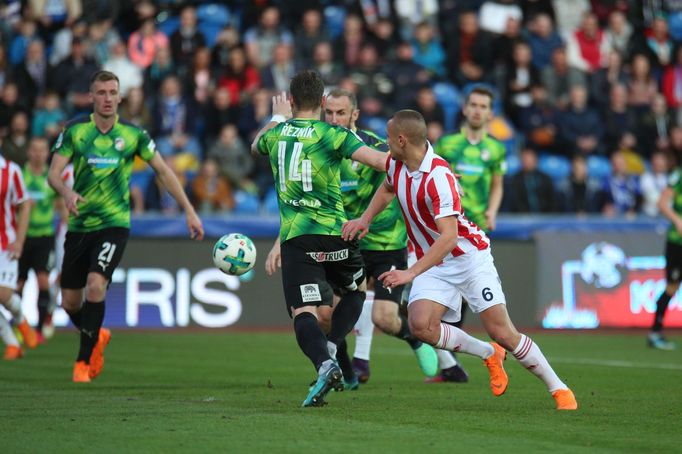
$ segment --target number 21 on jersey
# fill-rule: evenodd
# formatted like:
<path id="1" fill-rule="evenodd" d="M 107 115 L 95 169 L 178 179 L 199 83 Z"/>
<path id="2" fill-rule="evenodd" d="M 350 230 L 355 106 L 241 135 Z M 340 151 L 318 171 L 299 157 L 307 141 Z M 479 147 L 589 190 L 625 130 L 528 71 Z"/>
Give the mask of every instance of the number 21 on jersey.
<path id="1" fill-rule="evenodd" d="M 301 159 L 301 155 L 303 147 L 303 142 L 293 142 L 293 150 L 289 160 L 289 166 L 286 170 L 286 160 L 287 150 L 289 143 L 282 141 L 278 141 L 278 168 L 280 191 L 284 193 L 287 189 L 287 181 L 302 181 L 303 192 L 309 192 L 313 190 L 312 179 L 312 162 L 307 159 Z"/>

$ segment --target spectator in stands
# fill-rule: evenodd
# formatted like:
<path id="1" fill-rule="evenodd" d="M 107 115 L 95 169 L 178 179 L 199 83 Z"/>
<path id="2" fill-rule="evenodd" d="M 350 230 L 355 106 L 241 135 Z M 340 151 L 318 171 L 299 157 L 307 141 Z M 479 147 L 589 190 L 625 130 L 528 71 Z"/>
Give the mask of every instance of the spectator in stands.
<path id="1" fill-rule="evenodd" d="M 170 36 L 170 46 L 174 62 L 178 71 L 180 77 L 184 77 L 190 70 L 194 54 L 201 48 L 206 47 L 206 40 L 203 34 L 197 28 L 197 20 L 195 6 L 187 5 L 182 8 L 180 15 L 180 27 Z"/>
<path id="2" fill-rule="evenodd" d="M 574 85 L 570 91 L 570 103 L 566 110 L 562 112 L 559 118 L 560 134 L 565 152 L 572 154 L 576 153 L 586 155 L 603 152 L 603 148 L 600 142 L 603 135 L 603 130 L 600 119 L 599 114 L 587 105 L 587 91 L 585 87 L 580 85 Z"/>
<path id="3" fill-rule="evenodd" d="M 524 148 L 520 153 L 521 170 L 511 177 L 509 183 L 509 191 L 505 191 L 505 195 L 509 196 L 509 202 L 507 205 L 512 212 L 519 213 L 548 213 L 554 211 L 554 190 L 552 180 L 550 177 L 538 169 L 538 158 L 535 150 L 528 148 Z"/>
<path id="4" fill-rule="evenodd" d="M 19 102 L 19 92 L 16 83 L 12 82 L 7 82 L 2 90 L 2 96 L 0 99 L 0 138 L 4 137 L 8 132 L 10 123 L 14 114 L 25 108 Z"/>
<path id="5" fill-rule="evenodd" d="M 672 155 L 674 163 L 679 166 L 682 165 L 682 127 L 674 125 L 670 128 L 669 144 L 668 148 Z"/>
<path id="6" fill-rule="evenodd" d="M 213 71 L 214 73 L 219 74 L 222 70 L 228 66 L 230 55 L 233 49 L 239 46 L 240 40 L 240 36 L 238 30 L 231 26 L 227 26 L 220 31 L 216 37 L 216 41 L 212 50 L 211 59 Z"/>
<path id="7" fill-rule="evenodd" d="M 622 59 L 627 56 L 632 35 L 633 30 L 625 15 L 622 11 L 616 10 L 609 15 L 608 26 L 604 33 L 605 39 L 611 52 L 617 52 Z"/>
<path id="8" fill-rule="evenodd" d="M 541 84 L 537 84 L 531 87 L 531 92 L 532 102 L 530 106 L 519 111 L 520 129 L 526 137 L 526 143 L 530 148 L 543 151 L 560 152 L 557 135 L 558 132 L 557 127 L 558 115 L 557 111 L 548 100 L 546 89 Z"/>
<path id="9" fill-rule="evenodd" d="M 432 88 L 426 84 L 418 90 L 415 97 L 413 109 L 421 113 L 424 119 L 427 124 L 434 122 L 438 123 L 442 125 L 445 123 L 445 115 L 441 106 L 437 103 L 435 95 Z"/>
<path id="10" fill-rule="evenodd" d="M 444 128 L 443 124 L 437 121 L 431 121 L 426 124 L 427 128 L 427 140 L 432 144 L 437 142 L 444 134 Z"/>
<path id="11" fill-rule="evenodd" d="M 373 45 L 369 44 L 365 44 L 361 50 L 358 63 L 355 67 L 351 68 L 348 75 L 358 85 L 358 97 L 361 105 L 361 109 L 365 114 L 370 116 L 375 113 L 363 109 L 362 103 L 368 100 L 377 101 L 381 103 L 385 102 L 390 96 L 393 90 L 392 74 L 386 72 L 379 65 L 377 52 Z"/>
<path id="12" fill-rule="evenodd" d="M 493 56 L 495 76 L 495 83 L 499 86 L 501 86 L 500 80 L 503 76 L 507 66 L 509 65 L 512 59 L 514 48 L 517 42 L 524 40 L 520 21 L 510 18 L 507 22 L 504 32 L 500 35 L 493 36 Z"/>
<path id="13" fill-rule="evenodd" d="M 682 124 L 682 44 L 676 48 L 674 64 L 668 67 L 665 71 L 663 75 L 661 84 L 663 93 L 669 106 L 673 111 L 674 118 L 678 124 Z"/>
<path id="14" fill-rule="evenodd" d="M 637 125 L 635 113 L 629 108 L 628 101 L 628 93 L 626 87 L 621 84 L 616 84 L 611 87 L 608 107 L 603 112 L 603 121 L 604 129 L 603 142 L 607 151 L 612 151 L 618 148 L 622 138 L 625 133 L 633 133 L 636 129 Z"/>
<path id="15" fill-rule="evenodd" d="M 599 212 L 601 192 L 603 183 L 588 175 L 588 170 L 585 157 L 581 155 L 576 155 L 572 158 L 571 165 L 571 173 L 568 179 L 562 180 L 556 182 L 556 188 L 558 196 L 559 209 L 563 212 L 580 214 L 595 213 Z"/>
<path id="16" fill-rule="evenodd" d="M 340 65 L 334 60 L 333 53 L 333 49 L 331 43 L 327 41 L 321 41 L 314 46 L 312 68 L 319 73 L 324 83 L 326 88 L 334 87 L 339 83 L 343 76 L 343 71 Z"/>
<path id="17" fill-rule="evenodd" d="M 446 73 L 444 64 L 446 56 L 443 48 L 436 36 L 436 31 L 433 26 L 423 21 L 414 28 L 414 38 L 412 39 L 413 55 L 414 62 L 428 70 L 432 74 L 440 78 L 444 77 Z"/>
<path id="18" fill-rule="evenodd" d="M 625 85 L 628 80 L 628 76 L 623 67 L 621 55 L 617 52 L 611 51 L 608 56 L 607 61 L 607 66 L 598 70 L 590 76 L 590 96 L 594 101 L 597 107 L 603 110 L 607 108 L 612 87 L 621 84 Z"/>
<path id="19" fill-rule="evenodd" d="M 36 23 L 30 19 L 22 19 L 19 29 L 19 34 L 16 35 L 12 41 L 9 48 L 9 61 L 12 66 L 16 66 L 23 62 L 30 42 L 39 38 L 37 31 Z"/>
<path id="20" fill-rule="evenodd" d="M 228 181 L 235 190 L 242 190 L 247 192 L 251 192 L 255 191 L 255 186 L 253 182 L 250 178 L 255 166 L 254 159 L 247 147 L 239 136 L 237 129 L 233 124 L 225 124 L 222 129 L 219 137 L 210 148 L 208 152 L 208 157 L 212 159 L 217 163 L 220 172 Z"/>
<path id="21" fill-rule="evenodd" d="M 235 124 L 239 121 L 240 113 L 240 109 L 232 104 L 231 96 L 229 90 L 224 87 L 219 87 L 213 95 L 204 115 L 205 121 L 204 135 L 206 138 L 205 143 L 210 144 L 221 134 L 221 130 L 228 124 Z"/>
<path id="22" fill-rule="evenodd" d="M 611 16 L 614 12 L 619 12 L 625 16 L 629 11 L 631 2 L 620 0 L 590 0 L 591 8 L 598 19 L 600 24 L 605 24 L 610 20 Z"/>
<path id="23" fill-rule="evenodd" d="M 543 69 L 541 75 L 542 84 L 546 87 L 549 101 L 559 109 L 565 108 L 569 103 L 571 87 L 578 85 L 585 86 L 587 82 L 585 75 L 582 71 L 568 66 L 565 48 L 556 48 L 552 55 L 552 64 Z"/>
<path id="24" fill-rule="evenodd" d="M 87 40 L 89 28 L 86 22 L 83 19 L 75 21 L 70 27 L 63 28 L 55 33 L 49 57 L 49 61 L 50 65 L 55 66 L 60 62 L 69 56 L 71 52 L 72 42 L 75 39 Z"/>
<path id="25" fill-rule="evenodd" d="M 655 150 L 664 149 L 668 148 L 669 142 L 669 132 L 673 123 L 673 118 L 668 110 L 664 95 L 659 93 L 655 95 L 651 102 L 651 110 L 643 115 L 636 131 L 639 153 L 646 158 L 649 158 Z"/>
<path id="26" fill-rule="evenodd" d="M 401 38 L 408 41 L 415 33 L 415 27 L 422 22 L 430 23 L 433 27 L 437 25 L 437 18 L 439 7 L 437 0 L 423 0 L 416 2 L 413 0 L 395 0 L 394 5 L 396 14 L 400 27 Z"/>
<path id="27" fill-rule="evenodd" d="M 118 21 L 122 8 L 121 2 L 94 0 L 82 0 L 83 6 L 83 13 L 80 19 L 84 19 L 88 23 L 92 24 L 103 21 L 108 21 L 115 24 Z"/>
<path id="28" fill-rule="evenodd" d="M 658 150 L 651 155 L 651 170 L 647 171 L 640 178 L 641 190 L 643 197 L 642 212 L 649 216 L 659 216 L 658 202 L 661 194 L 667 186 L 670 167 L 667 154 L 663 150 Z"/>
<path id="29" fill-rule="evenodd" d="M 143 87 L 148 101 L 150 105 L 154 105 L 156 101 L 162 82 L 168 77 L 176 74 L 175 67 L 173 63 L 171 53 L 169 47 L 161 47 L 156 52 L 152 64 L 144 70 L 144 80 Z"/>
<path id="30" fill-rule="evenodd" d="M 280 12 L 278 8 L 274 6 L 268 6 L 263 11 L 258 25 L 247 30 L 243 38 L 248 62 L 256 68 L 263 68 L 272 62 L 275 47 L 279 44 L 284 44 L 289 46 L 293 45 L 293 36 L 287 29 L 280 24 Z"/>
<path id="31" fill-rule="evenodd" d="M 238 123 L 238 127 L 241 136 L 247 143 L 251 143 L 255 134 L 262 125 L 265 124 L 271 114 L 271 92 L 266 89 L 259 89 L 253 93 L 248 103 L 243 106 Z"/>
<path id="32" fill-rule="evenodd" d="M 218 86 L 227 88 L 230 93 L 231 101 L 233 105 L 238 105 L 242 101 L 246 102 L 255 92 L 260 86 L 260 77 L 257 70 L 247 62 L 245 53 L 242 47 L 237 47 L 232 50 L 229 59 L 229 64 L 219 79 Z"/>
<path id="33" fill-rule="evenodd" d="M 652 65 L 653 69 L 657 76 L 672 62 L 673 52 L 673 43 L 669 36 L 667 19 L 663 16 L 659 16 L 654 19 L 651 25 L 650 33 L 644 38 L 644 33 L 640 39 L 645 39 L 646 41 L 645 45 L 640 44 L 641 47 L 637 49 L 645 52 L 647 57 Z"/>
<path id="34" fill-rule="evenodd" d="M 151 113 L 145 101 L 145 94 L 142 88 L 138 87 L 130 89 L 126 97 L 123 101 L 120 108 L 120 116 L 133 124 L 146 130 L 150 130 L 154 124 Z"/>
<path id="35" fill-rule="evenodd" d="M 110 57 L 104 64 L 103 69 L 110 71 L 117 75 L 120 80 L 119 89 L 121 97 L 126 98 L 132 88 L 142 88 L 144 79 L 142 71 L 140 67 L 131 62 L 127 55 L 125 42 L 121 41 L 116 41 L 111 46 L 110 53 Z"/>
<path id="36" fill-rule="evenodd" d="M 0 90 L 10 78 L 11 72 L 11 68 L 8 61 L 6 49 L 1 40 L 0 41 Z"/>
<path id="37" fill-rule="evenodd" d="M 551 0 L 558 32 L 561 36 L 566 37 L 574 33 L 580 26 L 586 14 L 591 11 L 591 6 L 589 0 Z"/>
<path id="38" fill-rule="evenodd" d="M 47 86 L 47 72 L 48 66 L 43 41 L 36 39 L 29 43 L 25 59 L 13 69 L 13 79 L 17 84 L 20 95 L 20 103 L 26 106 L 34 107 L 36 98 L 40 96 L 44 93 Z"/>
<path id="39" fill-rule="evenodd" d="M 552 54 L 557 49 L 563 47 L 563 40 L 555 30 L 553 25 L 552 20 L 548 14 L 538 14 L 531 19 L 528 25 L 529 34 L 528 35 L 528 42 L 531 49 L 533 67 L 540 71 L 551 64 Z"/>
<path id="40" fill-rule="evenodd" d="M 235 205 L 232 189 L 226 179 L 219 173 L 217 164 L 213 159 L 209 158 L 202 162 L 199 173 L 194 179 L 191 184 L 191 196 L 194 207 L 200 212 L 207 213 L 218 211 L 228 211 L 233 209 Z"/>
<path id="41" fill-rule="evenodd" d="M 358 63 L 360 51 L 366 42 L 366 38 L 361 18 L 355 14 L 350 14 L 345 17 L 343 34 L 334 42 L 334 55 L 338 62 L 342 64 L 345 68 L 352 68 Z"/>
<path id="42" fill-rule="evenodd" d="M 261 86 L 275 91 L 276 92 L 288 91 L 290 81 L 297 71 L 293 57 L 293 50 L 290 44 L 278 43 L 275 47 L 271 62 L 262 68 L 260 75 Z"/>
<path id="43" fill-rule="evenodd" d="M 43 107 L 37 110 L 33 117 L 31 131 L 32 137 L 46 137 L 50 143 L 56 139 L 66 119 L 66 113 L 61 109 L 59 97 L 56 92 L 51 91 L 46 93 L 43 99 Z"/>
<path id="44" fill-rule="evenodd" d="M 156 54 L 160 49 L 169 47 L 169 41 L 166 35 L 157 29 L 153 18 L 149 18 L 144 21 L 139 29 L 130 35 L 128 42 L 128 51 L 131 61 L 140 67 L 144 69 L 150 66 L 154 60 Z"/>
<path id="45" fill-rule="evenodd" d="M 155 123 L 154 130 L 154 136 L 158 138 L 157 142 L 159 151 L 164 157 L 182 154 L 191 154 L 197 162 L 201 159 L 201 147 L 195 135 L 196 129 L 197 112 L 194 104 L 183 95 L 179 78 L 175 76 L 169 76 L 162 83 L 160 95 L 153 113 Z"/>
<path id="46" fill-rule="evenodd" d="M 606 180 L 603 188 L 604 200 L 604 205 L 602 209 L 603 214 L 609 216 L 626 214 L 631 215 L 636 215 L 641 206 L 642 198 L 639 182 L 636 176 L 627 174 L 627 163 L 625 158 L 621 152 L 614 152 L 611 157 L 612 174 Z"/>
<path id="47" fill-rule="evenodd" d="M 157 176 L 149 182 L 148 186 L 144 192 L 144 200 L 145 210 L 160 212 L 167 215 L 175 215 L 182 212 L 175 198 L 167 191 L 166 186 L 162 184 Z M 188 179 L 185 171 L 180 162 L 182 160 L 175 157 L 166 157 L 166 162 L 173 172 L 186 193 L 189 193 L 188 188 Z"/>
<path id="48" fill-rule="evenodd" d="M 567 37 L 567 57 L 569 66 L 591 74 L 604 65 L 609 51 L 608 44 L 598 23 L 597 18 L 593 13 L 586 13 L 583 18 L 580 28 Z"/>
<path id="49" fill-rule="evenodd" d="M 329 43 L 331 38 L 329 34 L 322 25 L 322 15 L 319 9 L 313 8 L 305 11 L 302 17 L 300 27 L 296 30 L 294 40 L 296 52 L 296 61 L 299 66 L 304 67 L 309 67 L 313 64 L 315 49 L 319 43 L 325 42 Z"/>
<path id="50" fill-rule="evenodd" d="M 7 136 L 3 139 L 2 146 L 2 156 L 8 160 L 17 163 L 21 168 L 26 163 L 27 159 L 26 151 L 27 151 L 30 139 L 29 128 L 29 121 L 27 113 L 21 110 L 14 113 L 11 120 Z"/>
<path id="51" fill-rule="evenodd" d="M 635 54 L 632 58 L 630 76 L 627 83 L 628 93 L 628 105 L 632 108 L 636 115 L 638 124 L 640 124 L 643 116 L 650 110 L 651 101 L 658 92 L 658 86 L 656 80 L 653 76 L 649 60 L 644 54 Z"/>
<path id="52" fill-rule="evenodd" d="M 395 60 L 388 62 L 383 68 L 383 72 L 390 75 L 390 83 L 392 83 L 391 94 L 391 104 L 394 109 L 402 109 L 411 104 L 413 95 L 420 86 L 427 84 L 430 80 L 430 76 L 424 68 L 416 64 L 413 60 L 413 50 L 411 46 L 408 42 L 404 42 L 398 45 Z"/>
<path id="53" fill-rule="evenodd" d="M 459 15 L 459 27 L 451 32 L 446 41 L 448 47 L 448 68 L 455 83 L 462 86 L 471 82 L 488 82 L 492 80 L 493 57 L 492 46 L 492 40 L 488 34 L 480 30 L 476 13 L 472 11 L 467 11 Z"/>
<path id="54" fill-rule="evenodd" d="M 29 0 L 29 4 L 32 17 L 36 18 L 44 28 L 52 30 L 57 27 L 64 25 L 68 26 L 76 21 L 81 15 L 83 11 L 81 0 L 60 0 L 56 1 L 38 0 Z"/>
<path id="55" fill-rule="evenodd" d="M 387 18 L 380 18 L 371 28 L 371 32 L 372 34 L 370 42 L 374 45 L 378 52 L 383 64 L 395 58 L 396 49 L 399 42 L 396 37 L 395 26 L 391 20 Z"/>
<path id="56" fill-rule="evenodd" d="M 479 12 L 480 22 L 481 29 L 487 32 L 495 34 L 500 34 L 504 33 L 507 24 L 510 19 L 520 23 L 523 19 L 523 12 L 517 1 L 511 0 L 488 0 L 483 3 Z"/>
<path id="57" fill-rule="evenodd" d="M 59 93 L 62 98 L 66 100 L 66 108 L 71 114 L 88 113 L 91 111 L 90 89 L 90 81 L 92 76 L 99 68 L 93 58 L 87 56 L 84 44 L 80 39 L 73 39 L 72 43 L 70 56 L 63 60 L 55 67 L 50 69 L 48 80 L 48 86 Z"/>
<path id="58" fill-rule="evenodd" d="M 191 66 L 185 76 L 185 91 L 187 95 L 192 97 L 195 104 L 199 106 L 206 106 L 208 102 L 213 86 L 211 70 L 211 51 L 206 47 L 202 47 L 197 49 L 192 58 Z"/>
<path id="59" fill-rule="evenodd" d="M 540 77 L 536 68 L 531 65 L 532 56 L 530 46 L 525 42 L 519 41 L 514 46 L 512 59 L 506 71 L 505 83 L 506 103 L 505 109 L 512 122 L 519 128 L 523 122 L 521 115 L 523 110 L 528 108 L 532 105 L 531 87 L 540 83 Z"/>
<path id="60" fill-rule="evenodd" d="M 111 20 L 103 20 L 91 24 L 88 31 L 88 41 L 90 53 L 99 65 L 102 65 L 109 60 L 111 53 L 112 46 L 117 43 L 122 41 L 120 36 L 116 30 L 112 26 Z M 126 48 L 124 43 L 124 45 L 124 51 Z"/>

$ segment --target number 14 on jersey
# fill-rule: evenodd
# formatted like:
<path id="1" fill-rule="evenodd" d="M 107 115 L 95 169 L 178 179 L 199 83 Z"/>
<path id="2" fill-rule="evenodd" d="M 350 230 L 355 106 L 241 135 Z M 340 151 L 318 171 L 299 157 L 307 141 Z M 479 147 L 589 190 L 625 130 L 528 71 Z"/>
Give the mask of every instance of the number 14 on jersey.
<path id="1" fill-rule="evenodd" d="M 301 159 L 301 155 L 303 147 L 303 143 L 299 142 L 294 142 L 292 152 L 289 161 L 288 172 L 286 166 L 287 149 L 290 143 L 283 141 L 278 141 L 278 168 L 280 192 L 285 192 L 287 189 L 287 181 L 302 181 L 303 192 L 309 192 L 313 190 L 312 179 L 312 162 L 307 159 Z"/>

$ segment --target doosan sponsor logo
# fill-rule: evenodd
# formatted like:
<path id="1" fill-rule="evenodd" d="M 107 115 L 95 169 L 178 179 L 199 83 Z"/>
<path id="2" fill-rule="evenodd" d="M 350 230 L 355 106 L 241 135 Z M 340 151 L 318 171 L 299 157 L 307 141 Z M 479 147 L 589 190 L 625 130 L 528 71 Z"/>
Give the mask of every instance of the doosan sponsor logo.
<path id="1" fill-rule="evenodd" d="M 328 252 L 308 252 L 307 255 L 317 262 L 334 262 L 346 260 L 348 257 L 348 249 L 343 249 L 343 250 Z"/>

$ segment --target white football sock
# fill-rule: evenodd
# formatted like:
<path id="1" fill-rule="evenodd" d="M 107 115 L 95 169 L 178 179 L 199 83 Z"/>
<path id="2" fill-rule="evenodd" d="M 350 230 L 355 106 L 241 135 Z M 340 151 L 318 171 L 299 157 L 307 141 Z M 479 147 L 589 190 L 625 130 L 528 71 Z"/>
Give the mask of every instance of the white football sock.
<path id="1" fill-rule="evenodd" d="M 9 323 L 3 314 L 0 311 L 0 337 L 5 344 L 8 345 L 19 346 L 19 342 L 12 329 Z"/>
<path id="2" fill-rule="evenodd" d="M 361 314 L 354 328 L 354 332 L 356 333 L 355 346 L 353 357 L 365 360 L 369 360 L 372 340 L 373 339 L 374 325 L 372 321 L 372 312 L 374 297 L 374 292 L 367 291 Z"/>
<path id="3" fill-rule="evenodd" d="M 441 370 L 448 369 L 457 365 L 457 361 L 452 352 L 446 350 L 440 349 L 436 349 L 437 354 L 439 363 L 439 367 Z"/>
<path id="4" fill-rule="evenodd" d="M 329 354 L 332 359 L 336 360 L 337 346 L 337 345 L 330 341 L 327 341 L 327 346 Z"/>
<path id="5" fill-rule="evenodd" d="M 527 369 L 542 380 L 547 386 L 550 393 L 560 389 L 567 389 L 568 387 L 561 381 L 552 368 L 538 346 L 526 335 L 522 334 L 519 344 L 512 353 L 515 358 Z"/>
<path id="6" fill-rule="evenodd" d="M 9 310 L 13 317 L 12 323 L 15 325 L 18 325 L 23 322 L 23 317 L 21 305 L 21 297 L 14 292 L 11 297 L 7 303 L 5 303 L 5 307 Z"/>
<path id="7" fill-rule="evenodd" d="M 435 346 L 438 349 L 443 349 L 451 351 L 466 353 L 476 356 L 482 359 L 490 357 L 494 352 L 493 346 L 489 343 L 476 339 L 460 329 L 445 323 L 440 323 L 440 336 L 439 340 Z"/>

